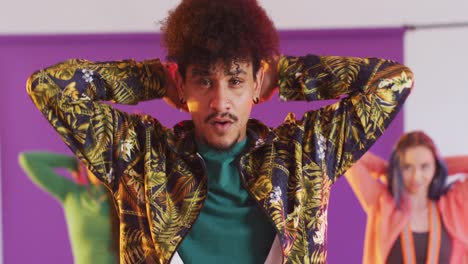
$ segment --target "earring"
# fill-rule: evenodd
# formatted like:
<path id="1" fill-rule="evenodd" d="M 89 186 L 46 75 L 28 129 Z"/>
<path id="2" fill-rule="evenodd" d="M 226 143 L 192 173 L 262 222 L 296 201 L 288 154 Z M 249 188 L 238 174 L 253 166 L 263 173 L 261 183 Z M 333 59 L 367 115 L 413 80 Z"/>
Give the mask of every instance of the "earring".
<path id="1" fill-rule="evenodd" d="M 259 97 L 254 97 L 253 99 L 253 103 L 256 104 L 260 103 L 259 102 Z"/>
<path id="2" fill-rule="evenodd" d="M 186 100 L 185 102 L 184 98 L 181 98 L 179 99 L 180 101 L 179 100 L 180 104 L 184 105 L 185 103 L 186 105 Z"/>

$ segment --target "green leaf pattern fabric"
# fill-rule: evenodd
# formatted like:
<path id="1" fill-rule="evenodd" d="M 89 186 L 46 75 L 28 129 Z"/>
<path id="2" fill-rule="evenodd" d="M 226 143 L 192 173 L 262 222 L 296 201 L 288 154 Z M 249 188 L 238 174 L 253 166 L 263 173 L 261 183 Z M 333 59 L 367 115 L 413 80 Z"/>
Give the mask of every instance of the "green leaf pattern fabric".
<path id="1" fill-rule="evenodd" d="M 163 65 L 158 59 L 138 62 L 132 60 L 94 63 L 76 59 L 63 62 L 35 73 L 28 79 L 27 90 L 34 103 L 70 148 L 111 190 L 117 202 L 121 226 L 120 263 L 168 263 L 199 214 L 207 195 L 207 180 L 201 159 L 196 151 L 193 122 L 184 120 L 172 128 L 166 128 L 151 116 L 124 113 L 103 102 L 108 101 L 123 104 L 135 104 L 141 101 L 162 98 L 165 94 Z M 326 249 L 327 210 L 331 184 L 381 136 L 401 107 L 413 85 L 412 73 L 409 69 L 393 61 L 371 58 L 366 59 L 330 56 L 307 55 L 302 57 L 281 57 L 278 67 L 280 98 L 286 101 L 299 100 L 311 101 L 329 99 L 341 99 L 335 103 L 318 110 L 308 112 L 299 120 L 291 113 L 277 128 L 269 128 L 256 119 L 248 122 L 248 149 L 237 161 L 244 186 L 272 221 L 279 238 L 284 256 L 283 263 L 326 263 Z"/>

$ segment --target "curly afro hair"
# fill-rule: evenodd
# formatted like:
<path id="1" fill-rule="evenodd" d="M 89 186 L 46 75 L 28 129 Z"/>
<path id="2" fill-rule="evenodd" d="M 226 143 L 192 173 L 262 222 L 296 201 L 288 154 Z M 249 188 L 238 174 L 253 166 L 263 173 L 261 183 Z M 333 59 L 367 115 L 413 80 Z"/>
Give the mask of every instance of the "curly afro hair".
<path id="1" fill-rule="evenodd" d="M 239 62 L 252 62 L 254 74 L 258 71 L 261 61 L 268 61 L 273 57 L 279 54 L 278 49 L 278 36 L 275 27 L 263 8 L 259 6 L 256 0 L 183 0 L 181 4 L 169 13 L 168 18 L 162 22 L 163 45 L 167 50 L 167 60 L 177 62 L 181 74 L 184 79 L 186 67 L 191 64 L 211 66 L 220 61 L 224 63 L 225 67 L 231 67 L 232 63 Z"/>

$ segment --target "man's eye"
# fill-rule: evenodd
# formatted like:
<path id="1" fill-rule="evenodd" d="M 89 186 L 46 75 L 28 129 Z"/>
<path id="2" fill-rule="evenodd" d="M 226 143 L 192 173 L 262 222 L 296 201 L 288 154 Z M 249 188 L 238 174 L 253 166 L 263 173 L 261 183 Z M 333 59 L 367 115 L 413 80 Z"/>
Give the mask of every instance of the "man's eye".
<path id="1" fill-rule="evenodd" d="M 232 79 L 230 79 L 230 84 L 233 85 L 239 85 L 243 82 L 241 80 L 234 78 Z"/>
<path id="2" fill-rule="evenodd" d="M 208 79 L 201 79 L 199 82 L 199 84 L 205 86 L 209 86 L 211 85 L 211 81 Z"/>

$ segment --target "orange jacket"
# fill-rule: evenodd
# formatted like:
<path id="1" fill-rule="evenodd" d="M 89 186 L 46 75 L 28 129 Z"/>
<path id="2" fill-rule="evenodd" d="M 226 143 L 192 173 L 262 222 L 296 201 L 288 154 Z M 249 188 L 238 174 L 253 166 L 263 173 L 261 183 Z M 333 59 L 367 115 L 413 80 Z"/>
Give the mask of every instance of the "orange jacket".
<path id="1" fill-rule="evenodd" d="M 367 220 L 365 240 L 363 260 L 363 264 L 384 264 L 393 245 L 409 220 L 409 208 L 403 209 L 398 209 L 391 195 L 388 191 L 385 185 L 374 178 L 386 170 L 386 162 L 370 154 L 366 154 L 362 159 L 346 172 L 346 177 L 362 205 L 367 215 Z M 441 215 L 442 221 L 448 233 L 452 240 L 452 250 L 450 263 L 463 264 L 468 264 L 468 178 L 463 181 L 456 183 L 437 203 L 438 208 Z M 449 174 L 460 173 L 468 173 L 468 157 L 458 157 L 446 158 L 446 160 L 449 170 Z"/>

